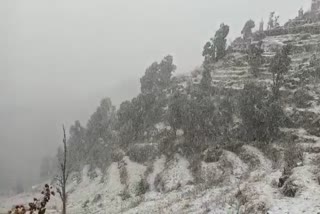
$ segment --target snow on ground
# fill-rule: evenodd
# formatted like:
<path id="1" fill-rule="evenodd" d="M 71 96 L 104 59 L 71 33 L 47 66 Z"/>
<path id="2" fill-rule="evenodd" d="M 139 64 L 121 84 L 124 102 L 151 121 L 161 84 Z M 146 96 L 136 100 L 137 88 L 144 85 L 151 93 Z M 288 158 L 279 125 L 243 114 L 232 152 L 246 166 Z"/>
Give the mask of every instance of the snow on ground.
<path id="1" fill-rule="evenodd" d="M 38 198 L 41 196 L 40 192 L 33 192 L 31 193 L 27 193 L 21 194 L 14 196 L 6 198 L 4 197 L 0 197 L 0 213 L 3 214 L 8 212 L 13 206 L 18 205 L 26 205 L 31 202 L 33 202 L 33 198 Z M 60 206 L 60 202 L 58 196 L 56 196 L 51 198 L 50 202 L 47 207 L 48 211 L 49 214 L 52 213 L 58 213 Z"/>
<path id="2" fill-rule="evenodd" d="M 313 164 L 317 154 L 306 153 L 304 165 L 294 168 L 291 178 L 299 188 L 296 198 L 284 197 L 280 189 L 271 182 L 278 180 L 281 175 L 281 170 L 273 170 L 271 162 L 257 148 L 250 146 L 243 146 L 243 153 L 239 156 L 232 152 L 224 151 L 218 162 L 210 163 L 202 163 L 202 173 L 206 171 L 214 174 L 206 176 L 229 176 L 234 178 L 226 182 L 214 183 L 207 182 L 195 185 L 191 182 L 193 178 L 189 169 L 189 161 L 176 153 L 174 160 L 168 160 L 163 156 L 153 162 L 153 170 L 145 177 L 151 185 L 150 189 L 145 195 L 137 196 L 131 192 L 137 184 L 146 173 L 146 166 L 132 162 L 127 156 L 123 160 L 128 174 L 127 185 L 131 194 L 126 198 L 122 198 L 123 191 L 126 187 L 121 181 L 121 175 L 119 163 L 111 163 L 105 175 L 96 169 L 96 177 L 90 177 L 89 167 L 85 167 L 82 172 L 81 182 L 71 182 L 68 189 L 72 191 L 69 196 L 68 209 L 70 214 L 115 214 L 119 213 L 132 214 L 148 214 L 152 213 L 167 214 L 177 213 L 185 214 L 189 213 L 200 214 L 204 213 L 223 214 L 236 210 L 238 206 L 247 213 L 263 213 L 259 211 L 264 208 L 272 214 L 282 214 L 286 213 L 295 214 L 320 212 L 320 186 L 317 179 L 318 166 Z M 0 212 L 6 211 L 13 204 L 24 202 L 35 197 L 34 193 L 29 193 L 7 198 L 0 198 Z M 55 207 L 60 208 L 57 195 L 50 203 L 49 214 L 59 214 Z M 159 174 L 164 186 L 164 192 L 157 192 L 153 184 Z M 248 164 L 250 160 L 256 163 L 256 167 L 249 169 Z M 248 201 L 241 206 L 239 199 L 244 198 Z M 241 189 L 241 196 L 236 197 Z M 250 169 L 251 173 L 244 176 Z"/>
<path id="3" fill-rule="evenodd" d="M 241 155 L 242 157 L 246 159 L 254 170 L 250 173 L 253 174 L 257 175 L 258 177 L 260 173 L 260 176 L 266 173 L 268 173 L 272 171 L 272 162 L 264 156 L 264 154 L 256 148 L 248 145 L 246 145 L 242 147 L 243 151 Z"/>
<path id="4" fill-rule="evenodd" d="M 83 169 L 80 182 L 73 180 L 68 187 L 69 194 L 68 207 L 69 214 L 149 214 L 153 213 L 166 214 L 201 214 L 205 213 L 214 214 L 225 214 L 236 209 L 241 205 L 240 209 L 246 213 L 256 214 L 265 209 L 270 214 L 315 214 L 320 213 L 320 187 L 318 179 L 320 168 L 314 161 L 320 156 L 315 149 L 320 148 L 320 138 L 309 134 L 304 128 L 286 129 L 281 130 L 298 136 L 298 142 L 305 151 L 303 165 L 293 169 L 293 174 L 289 179 L 300 188 L 294 198 L 286 197 L 281 193 L 281 189 L 274 185 L 282 175 L 282 169 L 273 169 L 271 161 L 267 159 L 263 153 L 254 147 L 247 145 L 242 148 L 242 152 L 238 155 L 232 152 L 224 151 L 219 161 L 212 163 L 202 162 L 200 173 L 205 182 L 195 185 L 193 176 L 190 170 L 188 160 L 180 155 L 176 154 L 173 160 L 168 160 L 163 156 L 154 161 L 151 172 L 147 174 L 147 166 L 133 162 L 126 156 L 121 163 L 112 163 L 104 174 L 99 170 L 95 170 L 96 177 L 90 178 L 89 165 Z M 242 89 L 245 81 L 252 79 L 252 75 L 248 72 L 248 66 L 239 67 L 233 66 L 225 66 L 221 60 L 215 65 L 216 69 L 212 72 L 213 84 L 225 88 Z M 276 49 L 282 46 L 289 41 L 294 43 L 298 47 L 312 44 L 320 39 L 319 35 L 312 35 L 310 39 L 299 44 L 301 35 L 281 35 L 263 39 L 263 46 L 265 50 L 264 57 L 269 58 L 274 56 Z M 13 205 L 28 202 L 39 195 L 37 191 L 6 198 L 0 196 L 0 213 L 5 212 Z M 314 92 L 315 100 L 309 108 L 297 110 L 312 112 L 320 115 L 320 107 L 318 103 L 320 90 L 317 84 L 313 83 L 314 87 L 309 90 Z M 151 189 L 144 195 L 138 197 L 135 193 L 136 187 L 145 175 Z M 301 64 L 302 60 L 310 58 L 312 52 L 292 53 L 292 67 L 294 68 Z M 59 195 L 50 200 L 48 214 L 59 214 L 60 205 Z M 256 81 L 270 85 L 270 74 L 263 72 Z M 199 83 L 201 79 L 201 72 L 196 72 L 192 78 L 195 83 Z M 186 87 L 189 76 L 181 77 L 180 85 Z M 127 175 L 126 184 L 122 183 L 122 175 L 124 168 Z M 160 131 L 166 128 L 165 124 L 159 123 L 155 127 Z M 236 53 L 236 58 L 244 57 L 242 53 Z M 288 73 L 293 74 L 297 71 L 293 69 Z M 242 205 L 240 199 L 245 199 Z M 287 111 L 292 111 L 290 106 Z M 163 190 L 159 193 L 157 189 Z"/>
<path id="5" fill-rule="evenodd" d="M 273 205 L 270 210 L 270 214 L 281 214 L 285 213 L 292 214 L 298 214 L 305 213 L 316 214 L 320 212 L 320 189 L 314 174 L 312 173 L 315 169 L 314 166 L 303 166 L 294 169 L 293 174 L 291 179 L 298 185 L 299 189 L 297 195 L 293 198 L 285 197 L 279 193 L 273 195 L 273 201 L 274 199 Z"/>
<path id="6" fill-rule="evenodd" d="M 193 178 L 189 169 L 189 162 L 179 154 L 176 154 L 174 158 L 174 159 L 167 163 L 167 167 L 160 173 L 161 181 L 159 185 L 160 185 L 160 189 L 165 192 L 171 191 L 187 184 L 193 181 Z"/>
<path id="7" fill-rule="evenodd" d="M 162 157 L 158 159 L 154 162 L 153 166 L 152 173 L 149 174 L 147 178 L 148 183 L 151 191 L 156 191 L 155 185 L 154 185 L 156 177 L 159 174 L 164 170 L 166 161 L 166 157 L 164 156 L 160 156 Z"/>
<path id="8" fill-rule="evenodd" d="M 137 186 L 142 179 L 144 178 L 144 174 L 146 170 L 146 166 L 130 161 L 129 157 L 125 157 L 124 160 L 126 164 L 126 168 L 128 175 L 127 183 L 128 189 L 129 192 L 134 195 L 136 192 Z"/>

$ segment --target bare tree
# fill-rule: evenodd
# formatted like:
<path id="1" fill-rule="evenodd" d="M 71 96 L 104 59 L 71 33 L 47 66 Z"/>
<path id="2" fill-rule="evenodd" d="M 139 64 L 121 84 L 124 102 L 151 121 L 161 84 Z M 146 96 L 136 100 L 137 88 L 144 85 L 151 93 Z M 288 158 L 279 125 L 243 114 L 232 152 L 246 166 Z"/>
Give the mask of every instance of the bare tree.
<path id="1" fill-rule="evenodd" d="M 67 163 L 67 141 L 65 128 L 63 125 L 63 151 L 59 150 L 58 154 L 59 164 L 59 174 L 56 178 L 57 180 L 57 184 L 59 187 L 57 188 L 57 192 L 59 193 L 62 203 L 62 214 L 66 214 L 66 209 L 67 197 L 66 186 L 68 178 L 70 173 Z"/>

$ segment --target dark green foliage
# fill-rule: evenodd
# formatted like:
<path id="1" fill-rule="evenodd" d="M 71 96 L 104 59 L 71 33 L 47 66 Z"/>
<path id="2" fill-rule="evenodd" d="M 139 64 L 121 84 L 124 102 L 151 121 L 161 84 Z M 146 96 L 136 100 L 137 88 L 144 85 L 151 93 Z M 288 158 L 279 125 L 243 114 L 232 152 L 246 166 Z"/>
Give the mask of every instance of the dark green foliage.
<path id="1" fill-rule="evenodd" d="M 205 66 L 204 70 L 202 74 L 202 78 L 200 84 L 200 86 L 202 90 L 204 93 L 208 93 L 211 94 L 212 87 L 211 83 L 212 85 L 212 79 L 211 74 L 209 69 Z"/>
<path id="2" fill-rule="evenodd" d="M 288 45 L 285 46 L 281 48 L 283 49 L 278 50 L 276 54 L 271 61 L 270 67 L 269 70 L 272 74 L 273 76 L 273 82 L 272 89 L 273 95 L 275 99 L 279 99 L 280 97 L 280 88 L 283 86 L 285 74 L 287 74 L 290 68 L 291 59 L 289 55 L 291 47 Z"/>
<path id="3" fill-rule="evenodd" d="M 153 144 L 131 144 L 128 149 L 127 155 L 132 161 L 143 164 L 153 160 L 157 157 L 158 157 L 159 153 L 158 147 Z"/>
<path id="4" fill-rule="evenodd" d="M 243 30 L 241 32 L 242 36 L 243 34 L 243 39 L 247 40 L 248 39 L 251 37 L 252 37 L 252 30 L 255 26 L 255 25 L 254 21 L 250 19 L 251 20 L 248 20 L 243 28 Z"/>
<path id="5" fill-rule="evenodd" d="M 149 184 L 145 179 L 141 179 L 136 188 L 136 195 L 139 196 L 144 195 L 149 189 Z"/>
<path id="6" fill-rule="evenodd" d="M 202 56 L 204 57 L 204 64 L 208 64 L 214 62 L 216 57 L 215 48 L 214 44 L 213 39 L 209 39 L 211 40 L 207 42 L 204 47 L 203 50 Z"/>
<path id="7" fill-rule="evenodd" d="M 229 26 L 222 23 L 220 26 L 220 30 L 216 31 L 215 37 L 210 39 L 204 46 L 202 55 L 203 55 L 205 59 L 204 62 L 205 65 L 212 63 L 215 61 L 222 59 L 226 54 L 226 41 L 227 43 L 226 37 L 228 36 L 229 32 Z"/>
<path id="8" fill-rule="evenodd" d="M 173 57 L 169 55 L 168 54 L 161 62 L 161 63 L 154 62 L 146 71 L 144 76 L 140 79 L 141 85 L 141 92 L 144 94 L 148 93 L 155 94 L 161 93 L 162 91 L 168 87 L 171 79 L 172 73 L 176 70 L 176 66 L 173 63 Z"/>
<path id="9" fill-rule="evenodd" d="M 264 62 L 263 57 L 262 55 L 264 51 L 261 46 L 262 46 L 262 42 L 260 42 L 256 44 L 252 44 L 249 46 L 248 53 L 248 63 L 250 67 L 250 72 L 254 74 L 256 77 L 259 72 L 259 69 L 260 67 L 263 63 Z"/>
<path id="10" fill-rule="evenodd" d="M 171 99 L 169 102 L 169 117 L 168 115 L 169 123 L 174 131 L 178 129 L 182 129 L 187 140 L 191 142 L 197 138 L 204 138 L 213 136 L 215 131 L 213 127 L 214 121 L 214 112 L 215 108 L 213 100 L 209 97 L 204 97 L 200 99 L 191 98 L 184 94 L 177 92 Z"/>
<path id="11" fill-rule="evenodd" d="M 118 117 L 117 129 L 119 130 L 119 139 L 121 145 L 127 147 L 131 143 L 135 142 L 145 137 L 152 133 L 154 125 L 161 121 L 164 115 L 164 108 L 167 102 L 165 94 L 159 94 L 155 95 L 151 93 L 147 93 L 145 94 L 141 94 L 134 98 L 131 102 L 127 101 L 121 104 L 119 109 L 117 113 Z"/>
<path id="12" fill-rule="evenodd" d="M 185 113 L 185 107 L 184 105 L 188 102 L 188 98 L 186 94 L 179 92 L 181 91 L 176 91 L 175 93 L 169 101 L 168 114 L 168 121 L 173 130 L 175 134 L 177 129 L 181 129 L 183 125 Z"/>
<path id="13" fill-rule="evenodd" d="M 295 91 L 293 98 L 295 103 L 298 108 L 305 108 L 310 107 L 311 104 L 310 101 L 314 100 L 314 97 L 309 94 L 307 90 L 303 88 L 299 88 L 299 89 Z"/>
<path id="14" fill-rule="evenodd" d="M 313 54 L 310 59 L 311 75 L 314 77 L 319 78 L 320 76 L 320 58 L 316 56 L 318 55 L 314 54 Z"/>
<path id="15" fill-rule="evenodd" d="M 129 101 L 124 101 L 126 102 L 121 103 L 120 107 L 117 113 L 118 119 L 118 123 L 117 127 L 119 131 L 120 144 L 123 146 L 123 145 L 127 145 L 133 140 L 137 138 L 137 129 L 140 126 L 136 124 L 142 123 L 139 121 L 139 117 L 136 116 L 138 112 L 136 112 L 135 113 L 133 104 Z"/>
<path id="16" fill-rule="evenodd" d="M 193 99 L 189 99 L 185 106 L 186 107 L 183 125 L 183 129 L 185 133 L 186 138 L 191 142 L 195 142 L 199 138 L 205 139 L 206 137 L 211 138 L 216 135 L 216 131 L 215 126 L 216 122 L 215 119 L 215 106 L 213 101 L 210 97 L 206 97 L 199 100 Z"/>
<path id="17" fill-rule="evenodd" d="M 144 76 L 140 79 L 141 85 L 141 94 L 140 94 L 130 102 L 126 102 L 120 106 L 118 114 L 119 119 L 118 124 L 120 135 L 120 142 L 124 145 L 128 145 L 128 144 L 144 137 L 147 137 L 152 134 L 153 126 L 160 121 L 164 113 L 164 108 L 167 103 L 167 98 L 166 96 L 172 84 L 172 73 L 175 71 L 176 67 L 173 63 L 173 57 L 169 55 L 164 58 L 160 63 L 155 62 L 147 69 Z"/>
<path id="18" fill-rule="evenodd" d="M 214 45 L 216 49 L 216 60 L 219 60 L 223 58 L 226 54 L 226 44 L 227 42 L 226 37 L 228 36 L 229 32 L 229 26 L 222 23 L 220 26 L 220 28 L 216 33 L 214 39 Z"/>
<path id="19" fill-rule="evenodd" d="M 234 111 L 232 101 L 233 100 L 229 97 L 225 97 L 219 99 L 217 111 L 216 116 L 217 114 L 217 122 L 218 126 L 216 127 L 218 131 L 218 135 L 221 136 L 225 137 L 223 138 L 228 138 L 230 134 L 230 126 L 233 122 L 233 115 Z"/>
<path id="20" fill-rule="evenodd" d="M 86 130 L 81 124 L 79 121 L 75 121 L 75 122 L 70 128 L 69 132 L 68 147 L 69 147 L 68 151 L 68 155 L 70 158 L 69 164 L 71 165 L 73 170 L 80 170 L 79 168 L 83 162 L 83 158 L 88 150 L 86 142 Z"/>
<path id="21" fill-rule="evenodd" d="M 250 84 L 246 85 L 243 91 L 243 94 L 240 98 L 240 107 L 241 117 L 243 122 L 244 138 L 251 141 L 262 141 L 266 142 L 274 140 L 279 135 L 279 127 L 283 124 L 286 119 L 279 101 L 280 99 L 280 89 L 284 83 L 285 74 L 289 71 L 291 60 L 289 56 L 290 50 L 290 46 L 286 45 L 282 49 L 278 51 L 271 61 L 269 71 L 273 74 L 272 94 L 269 94 L 267 90 L 263 88 L 255 86 L 254 84 Z"/>
<path id="22" fill-rule="evenodd" d="M 97 166 L 102 167 L 109 162 L 109 151 L 108 147 L 112 145 L 115 142 L 114 129 L 116 121 L 116 108 L 112 104 L 111 100 L 108 98 L 101 100 L 100 106 L 97 109 L 95 113 L 93 114 L 88 122 L 87 126 L 87 130 L 86 134 L 88 151 L 87 155 L 89 163 L 91 163 Z"/>
<path id="23" fill-rule="evenodd" d="M 165 92 L 169 89 L 171 82 L 172 73 L 175 71 L 176 67 L 173 63 L 173 59 L 172 56 L 167 56 L 159 63 L 155 62 L 147 69 L 145 75 L 140 79 L 141 85 L 141 93 L 138 97 L 133 99 L 131 103 L 130 116 L 128 115 L 125 123 L 121 118 L 120 122 L 121 132 L 130 130 L 129 131 L 131 140 L 136 140 L 141 137 L 145 131 L 149 134 L 148 129 L 150 128 L 160 120 L 163 115 L 163 109 L 165 105 L 166 96 Z M 126 145 L 128 140 L 128 139 L 126 140 L 122 140 Z"/>
<path id="24" fill-rule="evenodd" d="M 241 138 L 247 141 L 262 141 L 267 142 L 273 140 L 278 134 L 279 128 L 283 121 L 284 115 L 282 109 L 280 105 L 277 101 L 272 99 L 269 93 L 266 88 L 260 87 L 254 84 L 250 83 L 245 86 L 241 95 L 239 99 L 239 106 L 240 114 L 242 121 L 242 128 L 243 132 Z"/>
<path id="25" fill-rule="evenodd" d="M 107 143 L 109 139 L 112 139 L 112 134 L 113 126 L 115 122 L 116 118 L 116 109 L 112 104 L 111 100 L 108 98 L 101 100 L 100 106 L 99 106 L 96 111 L 91 117 L 88 122 L 87 127 L 87 136 L 89 139 L 90 143 L 97 143 L 101 141 L 101 140 L 106 143 Z"/>
<path id="26" fill-rule="evenodd" d="M 296 142 L 288 142 L 286 146 L 284 152 L 285 169 L 285 173 L 288 174 L 290 174 L 291 173 L 293 168 L 297 167 L 298 165 L 303 163 L 304 157 L 304 155 L 303 148 L 295 143 Z"/>
<path id="27" fill-rule="evenodd" d="M 168 121 L 174 132 L 175 133 L 177 129 L 182 129 L 184 134 L 184 144 L 182 149 L 187 156 L 204 150 L 212 142 L 216 143 L 218 141 L 223 139 L 227 140 L 230 134 L 230 128 L 233 121 L 233 109 L 231 100 L 227 97 L 223 97 L 217 94 L 213 95 L 203 90 L 199 87 L 195 86 L 195 90 L 190 93 L 192 94 L 187 94 L 183 92 L 177 92 L 169 99 Z M 167 144 L 166 147 L 170 147 Z"/>

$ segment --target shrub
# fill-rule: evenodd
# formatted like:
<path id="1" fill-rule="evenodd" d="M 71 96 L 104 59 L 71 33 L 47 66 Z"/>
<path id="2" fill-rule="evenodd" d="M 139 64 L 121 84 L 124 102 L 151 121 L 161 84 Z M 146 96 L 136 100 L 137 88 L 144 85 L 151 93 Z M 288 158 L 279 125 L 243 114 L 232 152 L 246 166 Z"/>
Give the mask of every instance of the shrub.
<path id="1" fill-rule="evenodd" d="M 124 201 L 130 198 L 131 196 L 127 188 L 123 190 L 119 195 L 123 201 Z"/>
<path id="2" fill-rule="evenodd" d="M 267 144 L 259 144 L 259 148 L 266 156 L 266 157 L 272 161 L 272 167 L 276 169 L 278 167 L 281 165 L 282 155 L 282 151 L 273 145 Z"/>
<path id="3" fill-rule="evenodd" d="M 311 34 L 309 33 L 301 35 L 300 40 L 307 40 L 311 38 Z"/>
<path id="4" fill-rule="evenodd" d="M 289 72 L 291 62 L 291 58 L 289 56 L 292 46 L 288 45 L 284 45 L 281 49 L 277 51 L 275 56 L 272 58 L 269 69 L 273 76 L 273 82 L 272 89 L 273 95 L 275 99 L 279 99 L 280 97 L 280 88 L 283 86 L 284 82 L 284 75 Z"/>
<path id="5" fill-rule="evenodd" d="M 123 161 L 122 161 L 118 163 L 118 166 L 120 174 L 120 180 L 121 184 L 126 185 L 127 185 L 128 174 L 126 166 L 126 163 Z"/>
<path id="6" fill-rule="evenodd" d="M 291 170 L 296 167 L 300 164 L 302 164 L 304 159 L 304 153 L 301 147 L 295 143 L 291 142 L 292 143 L 288 143 L 288 144 L 285 148 L 284 154 L 285 168 L 283 174 L 288 175 L 286 174 L 291 174 Z"/>
<path id="7" fill-rule="evenodd" d="M 149 183 L 145 180 L 147 179 L 141 179 L 137 186 L 136 187 L 136 194 L 137 196 L 144 195 L 149 189 Z"/>
<path id="8" fill-rule="evenodd" d="M 23 214 L 30 213 L 45 214 L 46 210 L 46 206 L 49 201 L 50 201 L 51 197 L 55 195 L 55 192 L 51 190 L 53 189 L 47 184 L 45 184 L 45 186 L 42 192 L 40 193 L 44 196 L 40 199 L 35 198 L 34 197 L 33 202 L 29 203 L 28 206 L 20 205 L 15 206 L 12 210 L 7 213 L 11 214 Z"/>
<path id="9" fill-rule="evenodd" d="M 156 175 L 154 182 L 154 185 L 157 191 L 160 192 L 164 191 L 165 187 L 164 189 L 164 183 L 162 179 L 161 174 L 157 174 L 159 175 Z"/>
<path id="10" fill-rule="evenodd" d="M 270 94 L 265 87 L 261 87 L 251 83 L 248 84 L 246 84 L 239 99 L 239 104 L 240 116 L 242 120 L 242 133 L 240 137 L 242 140 L 249 141 L 259 141 L 268 142 L 274 139 L 279 133 L 279 128 L 283 123 L 285 116 L 279 102 L 276 100 L 271 99 Z"/>
<path id="11" fill-rule="evenodd" d="M 248 51 L 248 65 L 249 63 L 251 73 L 253 73 L 256 77 L 258 73 L 259 73 L 261 65 L 262 65 L 264 61 L 262 55 L 264 51 L 261 46 L 262 46 L 262 42 L 257 43 L 259 44 L 251 44 Z"/>
<path id="12" fill-rule="evenodd" d="M 309 94 L 307 90 L 301 88 L 297 90 L 294 94 L 293 98 L 295 103 L 298 108 L 306 108 L 310 106 L 309 100 L 310 101 L 314 99 L 310 94 Z"/>
<path id="13" fill-rule="evenodd" d="M 215 36 L 215 37 L 210 39 L 204 46 L 202 55 L 205 57 L 204 64 L 213 63 L 211 62 L 217 61 L 223 58 L 226 54 L 227 41 L 226 38 L 228 36 L 229 32 L 229 26 L 222 23 L 220 26 L 220 29 L 216 31 Z"/>
<path id="14" fill-rule="evenodd" d="M 292 180 L 290 180 L 285 183 L 283 188 L 282 191 L 283 194 L 288 197 L 295 197 L 296 194 L 298 190 L 298 186 L 295 184 L 294 183 Z"/>
<path id="15" fill-rule="evenodd" d="M 130 146 L 128 151 L 127 154 L 129 156 L 130 160 L 134 161 L 138 163 L 144 163 L 148 161 L 151 161 L 155 159 L 159 153 L 158 148 L 158 146 L 154 144 L 136 144 Z"/>
<path id="16" fill-rule="evenodd" d="M 92 203 L 97 203 L 102 200 L 102 198 L 101 194 L 97 194 L 96 196 L 95 194 L 94 200 L 93 198 Z"/>
<path id="17" fill-rule="evenodd" d="M 211 147 L 209 148 L 203 152 L 202 157 L 203 161 L 208 162 L 206 163 L 215 162 L 219 161 L 220 158 L 223 152 L 223 150 L 221 148 L 217 147 Z"/>

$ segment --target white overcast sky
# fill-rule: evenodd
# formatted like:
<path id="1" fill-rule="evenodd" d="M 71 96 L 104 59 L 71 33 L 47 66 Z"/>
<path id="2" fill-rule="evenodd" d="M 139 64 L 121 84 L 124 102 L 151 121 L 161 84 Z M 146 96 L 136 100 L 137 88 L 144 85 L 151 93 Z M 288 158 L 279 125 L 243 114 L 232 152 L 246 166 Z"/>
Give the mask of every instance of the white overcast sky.
<path id="1" fill-rule="evenodd" d="M 276 11 L 280 16 L 281 23 L 296 16 L 301 5 L 307 10 L 312 0 L 142 0 L 0 0 L 0 84 L 0 171 L 0 187 L 7 179 L 20 173 L 36 173 L 36 169 L 30 169 L 30 162 L 37 168 L 36 161 L 49 151 L 53 154 L 61 139 L 61 123 L 69 125 L 78 118 L 85 123 L 103 97 L 111 97 L 115 104 L 135 96 L 139 91 L 139 79 L 144 73 L 146 66 L 168 54 L 172 54 L 180 72 L 188 72 L 200 64 L 202 60 L 201 53 L 204 43 L 213 36 L 222 21 L 231 26 L 230 39 L 239 36 L 244 23 L 251 18 L 258 23 L 263 17 L 266 23 L 270 11 Z"/>

